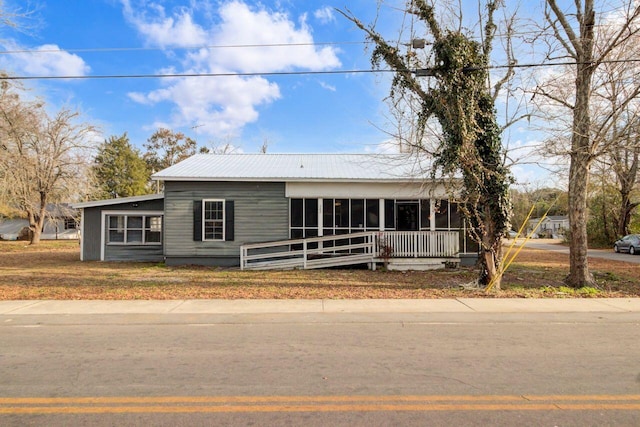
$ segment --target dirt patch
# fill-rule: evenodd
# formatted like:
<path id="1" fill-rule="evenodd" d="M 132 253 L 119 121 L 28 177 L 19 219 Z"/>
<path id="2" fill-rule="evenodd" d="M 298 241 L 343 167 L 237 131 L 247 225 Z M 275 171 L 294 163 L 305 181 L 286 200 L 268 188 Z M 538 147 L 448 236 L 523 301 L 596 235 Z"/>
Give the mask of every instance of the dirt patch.
<path id="1" fill-rule="evenodd" d="M 49 299 L 93 299 L 116 300 L 139 299 L 207 299 L 211 298 L 234 299 L 297 299 L 446 298 L 469 297 L 546 297 L 551 298 L 640 296 L 640 265 L 622 261 L 614 261 L 590 258 L 590 267 L 598 283 L 598 287 L 576 290 L 563 287 L 563 279 L 568 273 L 568 255 L 541 250 L 523 249 L 504 275 L 502 290 L 498 292 L 488 292 L 470 286 L 478 275 L 474 268 L 465 268 L 418 272 L 397 272 L 371 271 L 363 269 L 301 270 L 259 272 L 200 267 L 167 267 L 163 264 L 86 262 L 79 261 L 79 247 L 77 241 L 56 241 L 30 246 L 22 242 L 0 242 L 0 300 Z"/>

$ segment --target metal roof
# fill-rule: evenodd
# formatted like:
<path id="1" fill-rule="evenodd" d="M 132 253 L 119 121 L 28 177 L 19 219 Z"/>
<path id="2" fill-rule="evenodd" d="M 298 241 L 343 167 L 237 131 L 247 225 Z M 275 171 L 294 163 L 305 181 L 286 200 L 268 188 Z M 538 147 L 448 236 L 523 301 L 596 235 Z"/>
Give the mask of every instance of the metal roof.
<path id="1" fill-rule="evenodd" d="M 163 199 L 165 194 L 151 194 L 149 195 L 135 196 L 93 201 L 83 202 L 74 203 L 69 205 L 76 209 L 104 206 L 111 205 L 128 203 L 132 203 L 155 200 Z"/>
<path id="2" fill-rule="evenodd" d="M 416 157 L 404 155 L 357 154 L 197 154 L 153 175 L 152 179 L 170 181 L 275 181 L 294 182 L 317 181 L 409 181 L 422 180 L 429 175 L 428 170 Z"/>

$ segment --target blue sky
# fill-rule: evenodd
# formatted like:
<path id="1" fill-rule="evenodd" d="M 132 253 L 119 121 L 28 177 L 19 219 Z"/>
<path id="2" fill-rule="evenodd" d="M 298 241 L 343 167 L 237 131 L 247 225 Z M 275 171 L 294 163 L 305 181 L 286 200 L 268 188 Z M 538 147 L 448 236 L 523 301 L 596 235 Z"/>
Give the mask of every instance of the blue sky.
<path id="1" fill-rule="evenodd" d="M 0 56 L 0 65 L 15 76 L 75 76 L 208 73 L 306 72 L 369 69 L 369 54 L 365 51 L 363 34 L 325 2 L 302 1 L 250 3 L 239 0 L 217 2 L 191 1 L 85 0 L 68 2 L 43 2 L 33 7 L 33 17 L 22 21 L 28 28 L 22 32 L 4 30 L 2 35 L 5 51 L 31 51 Z M 276 76 L 90 79 L 80 80 L 34 80 L 26 83 L 54 108 L 65 104 L 80 109 L 88 121 L 99 125 L 105 137 L 127 133 L 138 147 L 160 126 L 183 132 L 197 140 L 200 145 L 231 143 L 245 152 L 256 152 L 266 139 L 272 152 L 364 152 L 387 137 L 373 125 L 381 125 L 384 107 L 381 102 L 388 88 L 382 76 L 374 74 L 304 74 Z M 373 2 L 350 1 L 349 9 L 364 19 L 373 19 Z M 261 45 L 257 47 L 236 47 L 243 45 Z"/>
<path id="2" fill-rule="evenodd" d="M 259 3 L 240 0 L 201 1 L 193 0 L 83 0 L 33 2 L 31 18 L 21 21 L 24 31 L 2 29 L 0 37 L 5 53 L 0 56 L 0 67 L 18 76 L 112 76 L 170 74 L 287 73 L 370 70 L 370 52 L 365 49 L 363 33 L 334 9 L 347 7 L 366 24 L 376 20 L 376 2 L 371 0 L 327 1 L 267 0 Z M 179 131 L 197 140 L 200 146 L 231 144 L 241 152 L 256 153 L 266 140 L 269 153 L 347 152 L 352 153 L 381 151 L 389 137 L 381 128 L 390 130 L 384 98 L 389 90 L 389 75 L 377 73 L 338 73 L 209 77 L 28 80 L 25 84 L 32 89 L 31 93 L 45 98 L 52 109 L 68 106 L 81 111 L 85 120 L 100 127 L 103 139 L 127 132 L 133 144 L 140 147 L 159 126 Z M 377 23 L 377 29 L 386 35 L 397 39 L 402 17 L 392 2 L 384 2 Z M 25 8 L 23 2 L 8 0 L 4 2 L 7 8 Z M 515 170 L 527 179 L 535 178 L 537 171 Z M 525 133 L 510 137 L 527 140 Z"/>

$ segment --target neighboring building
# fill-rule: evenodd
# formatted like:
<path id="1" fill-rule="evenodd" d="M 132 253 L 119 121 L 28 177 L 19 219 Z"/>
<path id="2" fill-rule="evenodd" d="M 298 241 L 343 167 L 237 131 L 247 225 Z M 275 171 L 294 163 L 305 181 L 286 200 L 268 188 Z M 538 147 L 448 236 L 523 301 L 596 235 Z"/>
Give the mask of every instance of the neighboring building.
<path id="1" fill-rule="evenodd" d="M 78 239 L 79 237 L 77 219 L 77 211 L 68 204 L 64 203 L 60 204 L 48 204 L 46 208 L 47 214 L 44 224 L 41 236 L 41 240 Z M 29 223 L 27 219 L 21 219 L 10 219 L 0 220 L 0 239 L 5 240 L 16 240 L 24 236 L 28 236 Z"/>
<path id="2" fill-rule="evenodd" d="M 568 216 L 548 216 L 543 219 L 539 218 L 534 218 L 529 220 L 527 226 L 527 236 L 535 229 L 536 231 L 532 237 L 537 238 L 549 238 L 560 239 L 564 237 L 569 228 L 569 221 Z M 536 230 L 536 227 L 539 222 L 540 224 Z"/>
<path id="3" fill-rule="evenodd" d="M 189 264 L 231 266 L 294 266 L 283 261 L 289 257 L 305 256 L 305 268 L 309 250 L 309 265 L 322 259 L 324 264 L 346 254 L 364 257 L 372 250 L 367 245 L 375 240 L 375 259 L 379 261 L 380 246 L 387 246 L 394 257 L 413 258 L 453 258 L 458 261 L 475 262 L 478 246 L 465 237 L 464 225 L 455 203 L 448 199 L 449 189 L 441 182 L 426 180 L 415 161 L 398 155 L 263 154 L 199 154 L 155 174 L 152 179 L 164 181 L 164 194 L 74 204 L 82 211 L 82 231 L 81 256 L 83 260 L 135 260 L 164 261 L 169 265 Z M 290 239 L 308 239 L 307 241 L 283 242 Z"/>

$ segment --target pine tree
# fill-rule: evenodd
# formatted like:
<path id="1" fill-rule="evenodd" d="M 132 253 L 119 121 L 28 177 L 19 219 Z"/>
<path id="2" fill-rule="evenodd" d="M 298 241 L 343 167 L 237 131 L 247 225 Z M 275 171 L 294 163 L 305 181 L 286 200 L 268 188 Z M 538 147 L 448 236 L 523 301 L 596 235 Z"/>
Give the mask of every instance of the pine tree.
<path id="1" fill-rule="evenodd" d="M 94 174 L 101 192 L 100 196 L 113 198 L 134 196 L 148 194 L 152 192 L 149 185 L 150 179 L 150 171 L 138 150 L 131 145 L 126 133 L 119 137 L 112 136 L 101 145 L 94 161 Z"/>

